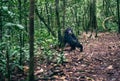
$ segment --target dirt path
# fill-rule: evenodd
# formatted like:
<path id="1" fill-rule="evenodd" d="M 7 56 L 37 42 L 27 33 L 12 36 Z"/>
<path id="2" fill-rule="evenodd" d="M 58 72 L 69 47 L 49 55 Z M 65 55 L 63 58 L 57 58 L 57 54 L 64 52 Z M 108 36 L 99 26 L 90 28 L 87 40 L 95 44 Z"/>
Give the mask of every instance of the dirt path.
<path id="1" fill-rule="evenodd" d="M 73 52 L 64 51 L 65 56 L 67 60 L 68 61 L 62 64 L 64 65 L 50 64 L 51 65 L 46 64 L 38 65 L 40 67 L 36 67 L 35 75 L 38 77 L 38 81 L 52 80 L 53 81 L 120 81 L 120 35 L 114 34 L 104 33 L 100 33 L 96 39 L 90 39 L 86 41 L 85 42 L 83 38 L 81 41 L 83 42 L 84 49 L 84 52 L 79 52 L 79 50 L 71 51 Z"/>

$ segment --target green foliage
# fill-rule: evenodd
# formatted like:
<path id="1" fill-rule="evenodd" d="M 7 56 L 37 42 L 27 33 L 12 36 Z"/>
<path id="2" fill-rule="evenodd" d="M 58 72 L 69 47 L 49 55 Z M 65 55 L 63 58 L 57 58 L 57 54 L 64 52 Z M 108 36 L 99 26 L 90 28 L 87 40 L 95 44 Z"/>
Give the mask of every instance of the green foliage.
<path id="1" fill-rule="evenodd" d="M 62 51 L 59 55 L 58 53 L 57 62 L 59 64 L 61 64 L 66 60 L 63 52 Z"/>
<path id="2" fill-rule="evenodd" d="M 5 42 L 1 42 L 3 43 L 0 43 L 0 51 L 1 49 L 0 54 L 0 72 L 3 73 L 3 76 L 7 75 L 6 74 L 6 65 L 5 52 L 3 49 L 5 49 L 5 45 L 6 46 Z"/>
<path id="3" fill-rule="evenodd" d="M 54 50 L 44 49 L 42 53 L 41 53 L 43 56 L 43 58 L 46 62 L 47 60 L 47 63 L 51 63 L 51 62 L 59 64 L 61 64 L 66 60 L 63 52 L 58 52 Z M 41 61 L 43 61 L 42 59 Z"/>
<path id="4" fill-rule="evenodd" d="M 19 58 L 20 54 L 19 52 L 20 50 L 20 46 L 18 46 L 14 43 L 12 43 L 8 40 L 9 36 L 5 38 L 3 38 L 3 41 L 5 42 L 1 42 L 0 45 L 0 51 L 1 49 L 0 54 L 0 71 L 3 75 L 5 78 L 7 74 L 6 68 L 7 70 L 6 65 L 7 64 L 6 57 L 6 51 L 9 50 L 8 55 L 9 53 L 9 63 L 10 61 L 9 65 L 10 63 L 10 68 L 9 68 L 12 73 L 13 70 L 13 73 L 16 68 L 22 69 L 22 67 L 23 66 L 19 65 L 19 61 L 20 57 Z M 24 62 L 28 61 L 29 56 L 27 55 L 29 55 L 28 52 L 28 47 L 26 47 L 22 49 L 23 53 L 24 54 L 26 54 L 22 57 L 24 57 L 23 60 Z M 6 48 L 9 47 L 8 49 Z"/>
<path id="5" fill-rule="evenodd" d="M 55 53 L 53 51 L 46 49 L 44 49 L 42 54 L 44 55 L 44 59 L 48 61 L 46 62 L 52 62 L 54 58 Z"/>
<path id="6" fill-rule="evenodd" d="M 35 40 L 37 44 L 41 45 L 42 49 L 46 48 L 50 49 L 49 48 L 52 44 L 53 46 L 57 44 L 57 39 L 55 38 L 51 35 L 49 33 L 45 28 L 41 28 L 43 29 L 37 30 L 35 32 Z"/>
<path id="7" fill-rule="evenodd" d="M 35 50 L 36 48 L 35 53 L 40 57 L 41 61 L 46 60 L 48 61 L 46 62 L 52 62 L 61 63 L 66 60 L 65 59 L 65 58 L 63 53 L 59 52 L 58 52 L 53 48 L 58 45 L 57 39 L 55 38 L 51 35 L 49 33 L 45 28 L 41 28 L 43 29 L 36 30 L 35 33 Z M 38 49 L 41 49 L 41 51 L 38 51 Z"/>
<path id="8" fill-rule="evenodd" d="M 8 52 L 9 57 L 9 62 L 10 68 L 9 68 L 11 73 L 17 68 L 22 69 L 22 67 L 23 66 L 19 65 L 20 53 L 20 46 L 18 40 L 19 42 L 19 35 L 18 35 L 24 28 L 22 25 L 18 24 L 10 23 L 6 23 L 3 27 L 5 28 L 2 30 L 7 30 L 4 32 L 3 33 L 2 41 L 0 43 L 0 64 L 1 68 L 0 66 L 0 71 L 3 75 L 1 76 L 6 77 L 7 77 L 7 70 L 6 72 L 7 68 L 6 67 L 7 62 L 6 58 L 7 60 L 7 50 Z M 25 55 L 26 51 L 24 51 L 29 49 L 25 49 L 29 47 L 27 47 L 23 48 L 22 50 Z M 23 61 L 26 60 L 27 62 L 28 58 L 26 54 L 26 56 L 24 55 Z M 15 32 L 12 32 L 13 31 Z"/>
<path id="9" fill-rule="evenodd" d="M 19 30 L 23 30 L 24 28 L 22 25 L 18 24 L 11 23 L 7 23 L 3 26 L 5 27 L 9 27 L 9 29 L 10 29 L 14 28 Z"/>
<path id="10" fill-rule="evenodd" d="M 29 1 L 25 0 L 21 0 L 21 13 L 18 7 L 19 3 L 17 0 L 4 0 L 0 1 L 0 35 L 2 30 L 2 37 L 0 40 L 0 74 L 1 72 L 4 76 L 7 74 L 6 71 L 6 54 L 7 48 L 5 47 L 9 47 L 9 48 L 10 68 L 12 72 L 15 68 L 15 67 L 19 67 L 21 70 L 23 66 L 19 65 L 20 53 L 20 49 L 22 52 L 22 60 L 23 62 L 27 62 L 29 59 L 29 47 L 28 42 L 29 38 L 28 33 L 28 27 L 29 27 L 28 23 L 29 5 Z M 60 0 L 59 5 L 60 24 L 62 32 L 66 27 L 71 26 L 74 31 L 77 34 L 76 32 L 84 32 L 87 28 L 88 27 L 90 18 L 89 19 L 90 12 L 89 14 L 90 9 L 89 0 L 65 0 L 65 13 L 63 7 L 63 2 L 64 1 Z M 65 59 L 63 52 L 59 52 L 54 48 L 56 48 L 58 44 L 59 46 L 57 37 L 56 38 L 52 36 L 50 32 L 46 26 L 40 19 L 40 22 L 38 18 L 35 14 L 35 33 L 34 35 L 35 41 L 34 45 L 35 49 L 35 54 L 36 56 L 40 54 L 43 57 L 39 57 L 44 59 L 40 60 L 42 61 L 46 60 L 51 62 L 52 61 L 59 63 L 62 63 Z M 114 0 L 97 0 L 97 6 L 96 11 L 98 31 L 105 31 L 105 30 L 102 25 L 103 21 L 108 17 L 111 16 L 115 16 L 116 18 L 112 21 L 110 20 L 104 24 L 108 27 L 108 29 L 112 29 L 108 31 L 111 32 L 116 32 L 118 29 L 117 24 L 116 5 L 116 1 Z M 57 36 L 58 28 L 57 25 L 56 21 L 55 8 L 55 0 L 37 0 L 36 2 L 36 6 L 34 7 L 38 7 L 38 9 L 40 16 L 44 19 L 46 24 L 55 32 L 56 36 Z M 65 15 L 65 25 L 63 29 L 63 26 L 63 15 Z M 20 22 L 20 14 L 21 16 L 21 24 L 19 24 Z M 22 39 L 22 42 L 20 40 L 20 35 Z M 22 47 L 21 42 L 23 45 Z M 113 22 L 116 21 L 115 23 Z M 103 3 L 104 1 L 104 5 Z M 46 5 L 47 3 L 47 7 Z"/>

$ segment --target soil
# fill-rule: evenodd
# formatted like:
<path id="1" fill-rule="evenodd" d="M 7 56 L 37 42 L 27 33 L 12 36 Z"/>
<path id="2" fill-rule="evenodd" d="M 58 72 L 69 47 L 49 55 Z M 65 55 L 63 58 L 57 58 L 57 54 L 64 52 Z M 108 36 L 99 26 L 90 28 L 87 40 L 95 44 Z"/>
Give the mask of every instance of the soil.
<path id="1" fill-rule="evenodd" d="M 64 52 L 63 52 L 66 59 L 66 61 L 61 64 L 51 63 L 53 62 L 49 63 L 44 62 L 42 63 L 43 64 L 39 63 L 39 59 L 36 58 L 37 61 L 35 63 L 35 75 L 36 81 L 73 81 L 120 81 L 120 34 L 112 33 L 99 33 L 97 38 L 83 38 L 85 37 L 80 38 L 81 43 L 83 44 L 84 50 L 83 52 L 80 52 L 79 49 L 74 50 L 72 51 L 64 50 Z M 69 49 L 69 47 L 64 48 L 67 49 Z"/>

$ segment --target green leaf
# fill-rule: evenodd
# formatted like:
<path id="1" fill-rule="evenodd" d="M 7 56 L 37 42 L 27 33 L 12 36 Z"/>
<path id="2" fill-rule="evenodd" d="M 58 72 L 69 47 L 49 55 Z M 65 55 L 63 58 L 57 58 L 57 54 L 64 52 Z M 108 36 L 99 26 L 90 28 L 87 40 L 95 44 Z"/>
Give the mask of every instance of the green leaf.
<path id="1" fill-rule="evenodd" d="M 15 29 L 16 27 L 21 30 L 25 29 L 24 28 L 22 25 L 18 24 L 10 23 L 8 23 L 3 26 L 12 28 L 14 27 Z"/>
<path id="2" fill-rule="evenodd" d="M 54 40 L 50 39 L 45 40 L 48 42 L 52 42 Z"/>
<path id="3" fill-rule="evenodd" d="M 22 30 L 23 29 L 25 28 L 21 25 L 19 24 L 16 24 L 17 27 Z"/>
<path id="4" fill-rule="evenodd" d="M 4 6 L 1 8 L 5 11 L 8 11 L 8 7 Z"/>
<path id="5" fill-rule="evenodd" d="M 3 26 L 8 27 L 15 26 L 15 24 L 11 23 L 7 23 Z"/>

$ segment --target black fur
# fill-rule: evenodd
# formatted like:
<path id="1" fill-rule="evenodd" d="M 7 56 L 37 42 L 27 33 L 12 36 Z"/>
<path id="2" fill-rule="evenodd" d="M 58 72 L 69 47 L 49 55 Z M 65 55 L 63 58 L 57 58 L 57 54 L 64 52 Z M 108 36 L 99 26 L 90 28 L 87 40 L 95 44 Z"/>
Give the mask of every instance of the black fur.
<path id="1" fill-rule="evenodd" d="M 82 44 L 80 44 L 78 40 L 74 34 L 71 28 L 67 28 L 64 33 L 64 46 L 67 42 L 71 47 L 71 50 L 75 50 L 76 47 L 80 48 L 81 53 L 83 51 L 83 47 Z"/>

